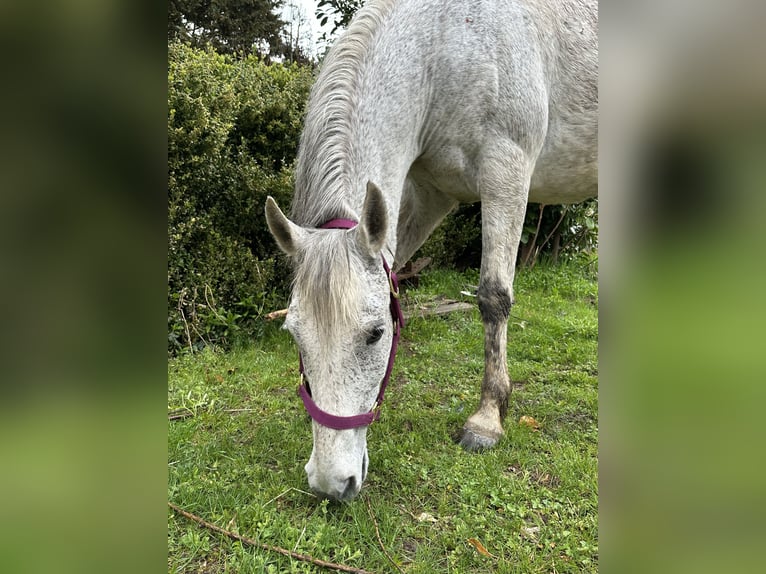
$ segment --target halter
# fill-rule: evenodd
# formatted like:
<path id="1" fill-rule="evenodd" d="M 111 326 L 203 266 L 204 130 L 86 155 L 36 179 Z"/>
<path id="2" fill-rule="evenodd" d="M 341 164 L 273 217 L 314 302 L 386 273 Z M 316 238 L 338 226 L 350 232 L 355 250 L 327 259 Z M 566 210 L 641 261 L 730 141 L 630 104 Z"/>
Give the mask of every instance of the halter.
<path id="1" fill-rule="evenodd" d="M 298 392 L 308 413 L 314 421 L 323 426 L 338 430 L 343 430 L 366 426 L 379 419 L 381 406 L 384 398 L 384 394 L 390 378 L 394 363 L 401 329 L 404 325 L 404 320 L 399 301 L 399 288 L 396 274 L 392 272 L 384 257 L 382 257 L 383 266 L 388 278 L 390 293 L 390 310 L 394 325 L 394 332 L 387 366 L 375 403 L 370 411 L 363 414 L 348 416 L 339 416 L 331 414 L 318 407 L 311 396 L 311 392 L 305 379 L 302 359 L 299 354 L 300 384 L 298 388 Z M 350 229 L 356 226 L 357 222 L 345 219 L 334 219 L 319 227 L 326 229 Z"/>

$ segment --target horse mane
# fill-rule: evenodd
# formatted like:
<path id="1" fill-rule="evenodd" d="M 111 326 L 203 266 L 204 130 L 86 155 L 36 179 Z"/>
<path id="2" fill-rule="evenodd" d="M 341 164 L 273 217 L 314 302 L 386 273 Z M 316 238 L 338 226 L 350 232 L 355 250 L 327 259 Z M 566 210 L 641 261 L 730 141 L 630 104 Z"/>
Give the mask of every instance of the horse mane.
<path id="1" fill-rule="evenodd" d="M 395 0 L 370 1 L 358 11 L 344 34 L 335 42 L 322 65 L 320 74 L 311 91 L 308 103 L 304 129 L 300 140 L 291 217 L 298 225 L 315 228 L 331 218 L 357 218 L 345 199 L 355 183 L 351 170 L 360 167 L 352 144 L 355 140 L 357 98 L 365 61 L 381 25 L 395 4 Z"/>
<path id="2" fill-rule="evenodd" d="M 359 272 L 363 264 L 357 251 L 352 244 L 353 238 L 349 232 L 338 230 L 317 230 L 307 234 L 298 256 L 292 292 L 301 300 L 301 309 L 308 313 L 318 325 L 327 327 L 323 332 L 330 341 L 334 332 L 344 332 L 352 325 L 359 324 L 360 304 L 363 298 Z"/>

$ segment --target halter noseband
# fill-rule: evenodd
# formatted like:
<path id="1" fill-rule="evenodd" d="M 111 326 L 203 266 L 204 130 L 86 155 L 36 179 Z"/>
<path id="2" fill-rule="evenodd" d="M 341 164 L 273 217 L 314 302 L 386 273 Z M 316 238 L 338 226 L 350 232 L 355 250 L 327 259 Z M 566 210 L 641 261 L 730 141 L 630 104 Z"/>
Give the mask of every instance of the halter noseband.
<path id="1" fill-rule="evenodd" d="M 384 398 L 384 394 L 390 378 L 395 359 L 401 329 L 404 325 L 404 320 L 399 301 L 399 290 L 397 276 L 391 270 L 384 257 L 382 257 L 383 266 L 389 280 L 390 294 L 390 309 L 394 324 L 394 331 L 388 363 L 375 403 L 369 412 L 362 414 L 350 416 L 339 416 L 331 414 L 321 409 L 313 400 L 304 375 L 304 369 L 302 359 L 299 355 L 300 384 L 298 388 L 298 392 L 308 413 L 312 419 L 321 425 L 338 430 L 344 430 L 369 425 L 380 418 L 380 409 Z M 356 226 L 357 222 L 345 219 L 334 219 L 319 227 L 326 229 L 350 229 Z"/>

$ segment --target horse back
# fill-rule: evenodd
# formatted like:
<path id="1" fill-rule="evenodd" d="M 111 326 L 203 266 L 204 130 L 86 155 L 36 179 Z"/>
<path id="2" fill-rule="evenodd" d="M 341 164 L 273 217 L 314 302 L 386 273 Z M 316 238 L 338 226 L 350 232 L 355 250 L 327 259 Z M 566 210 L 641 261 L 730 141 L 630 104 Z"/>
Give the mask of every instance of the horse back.
<path id="1" fill-rule="evenodd" d="M 523 149 L 534 166 L 530 189 L 530 200 L 548 203 L 573 203 L 595 195 L 597 190 L 598 30 L 597 3 L 587 0 L 517 0 L 504 2 L 434 2 L 433 11 L 423 6 L 413 15 L 424 38 L 422 59 L 424 96 L 427 100 L 420 136 L 421 154 L 413 166 L 412 177 L 431 183 L 462 202 L 481 199 L 476 177 L 483 157 L 501 142 L 509 141 Z"/>

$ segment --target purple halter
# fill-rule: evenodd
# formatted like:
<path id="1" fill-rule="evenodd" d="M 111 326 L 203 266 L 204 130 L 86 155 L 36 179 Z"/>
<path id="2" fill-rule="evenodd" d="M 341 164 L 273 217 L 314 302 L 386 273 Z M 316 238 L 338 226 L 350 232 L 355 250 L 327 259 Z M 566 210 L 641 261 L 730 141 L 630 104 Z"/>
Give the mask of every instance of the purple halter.
<path id="1" fill-rule="evenodd" d="M 401 329 L 404 325 L 404 320 L 399 301 L 399 289 L 396 274 L 392 272 L 384 257 L 382 257 L 384 269 L 389 279 L 390 295 L 390 309 L 394 324 L 394 331 L 388 363 L 375 403 L 369 412 L 362 414 L 350 416 L 337 416 L 324 411 L 315 404 L 305 380 L 302 359 L 299 358 L 299 365 L 301 382 L 298 388 L 298 393 L 302 399 L 305 407 L 312 419 L 323 426 L 338 430 L 344 430 L 369 425 L 380 418 L 380 409 L 384 398 L 384 394 L 390 378 L 395 359 Z M 326 229 L 350 229 L 356 226 L 357 222 L 345 219 L 334 219 L 319 227 Z"/>

